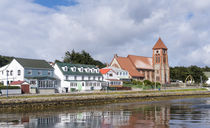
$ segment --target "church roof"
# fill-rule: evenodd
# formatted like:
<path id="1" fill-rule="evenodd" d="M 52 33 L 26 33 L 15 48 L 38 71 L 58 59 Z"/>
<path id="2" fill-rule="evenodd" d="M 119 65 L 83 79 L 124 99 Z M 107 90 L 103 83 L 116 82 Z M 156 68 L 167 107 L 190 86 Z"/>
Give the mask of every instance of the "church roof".
<path id="1" fill-rule="evenodd" d="M 132 55 L 128 55 L 128 57 L 137 69 L 148 69 L 153 70 L 152 59 L 151 57 L 138 56 Z"/>
<path id="2" fill-rule="evenodd" d="M 165 45 L 161 39 L 160 37 L 154 46 L 153 49 L 167 49 L 166 45 Z"/>
<path id="3" fill-rule="evenodd" d="M 117 60 L 120 65 L 121 68 L 128 71 L 131 76 L 134 77 L 144 77 L 144 75 L 136 70 L 136 68 L 132 62 L 128 57 L 116 57 Z"/>

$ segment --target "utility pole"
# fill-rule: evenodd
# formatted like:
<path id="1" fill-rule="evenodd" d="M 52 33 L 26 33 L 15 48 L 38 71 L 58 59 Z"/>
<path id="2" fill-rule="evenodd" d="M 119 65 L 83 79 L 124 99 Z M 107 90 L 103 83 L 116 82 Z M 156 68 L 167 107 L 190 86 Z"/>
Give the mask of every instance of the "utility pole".
<path id="1" fill-rule="evenodd" d="M 201 82 L 201 87 L 203 83 L 202 76 L 200 76 Z"/>
<path id="2" fill-rule="evenodd" d="M 7 75 L 7 99 L 8 97 L 8 79 L 9 71 L 8 70 L 6 71 Z"/>

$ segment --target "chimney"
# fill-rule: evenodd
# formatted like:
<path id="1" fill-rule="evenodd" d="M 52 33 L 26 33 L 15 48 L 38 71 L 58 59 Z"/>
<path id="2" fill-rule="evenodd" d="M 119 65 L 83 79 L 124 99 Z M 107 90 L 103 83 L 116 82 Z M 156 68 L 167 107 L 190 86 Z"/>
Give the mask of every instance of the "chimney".
<path id="1" fill-rule="evenodd" d="M 117 58 L 119 56 L 116 54 L 114 54 L 114 58 Z"/>

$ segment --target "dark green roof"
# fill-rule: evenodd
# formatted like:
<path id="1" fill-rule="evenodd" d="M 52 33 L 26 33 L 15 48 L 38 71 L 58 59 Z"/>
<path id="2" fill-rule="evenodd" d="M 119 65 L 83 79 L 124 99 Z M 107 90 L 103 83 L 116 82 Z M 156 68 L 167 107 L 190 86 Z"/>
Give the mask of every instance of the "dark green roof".
<path id="1" fill-rule="evenodd" d="M 55 63 L 57 64 L 59 68 L 62 72 L 64 75 L 85 75 L 98 76 L 102 76 L 102 73 L 101 75 L 100 70 L 98 73 L 94 72 L 96 73 L 87 72 L 85 71 L 81 72 L 77 69 L 83 67 L 84 69 L 87 68 L 91 68 L 89 69 L 95 68 L 93 69 L 98 69 L 96 66 L 92 65 L 78 64 L 64 63 Z M 67 66 L 68 68 L 69 69 L 73 67 L 76 67 L 76 72 L 74 72 L 71 70 L 65 71 L 61 68 L 64 67 Z"/>
<path id="2" fill-rule="evenodd" d="M 18 58 L 14 58 L 17 62 L 21 64 L 24 68 L 31 68 L 46 69 L 53 69 L 53 68 L 49 63 L 44 60 L 32 59 Z"/>

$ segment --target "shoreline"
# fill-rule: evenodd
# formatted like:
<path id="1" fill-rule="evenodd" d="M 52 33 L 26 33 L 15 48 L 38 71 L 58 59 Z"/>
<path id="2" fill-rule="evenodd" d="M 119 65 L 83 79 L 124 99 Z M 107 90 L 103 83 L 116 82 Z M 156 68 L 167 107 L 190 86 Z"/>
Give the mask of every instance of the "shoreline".
<path id="1" fill-rule="evenodd" d="M 30 111 L 54 109 L 67 108 L 83 106 L 96 105 L 100 105 L 116 103 L 139 102 L 146 102 L 173 99 L 187 97 L 197 97 L 201 96 L 210 97 L 210 91 L 190 91 L 170 92 L 162 92 L 154 91 L 156 92 L 152 92 L 144 93 L 139 92 L 134 93 L 130 92 L 122 92 L 119 94 L 115 93 L 99 94 L 95 93 L 87 95 L 67 95 L 51 97 L 43 97 L 23 98 L 17 98 L 0 99 L 0 111 L 4 112 L 7 111 Z"/>

